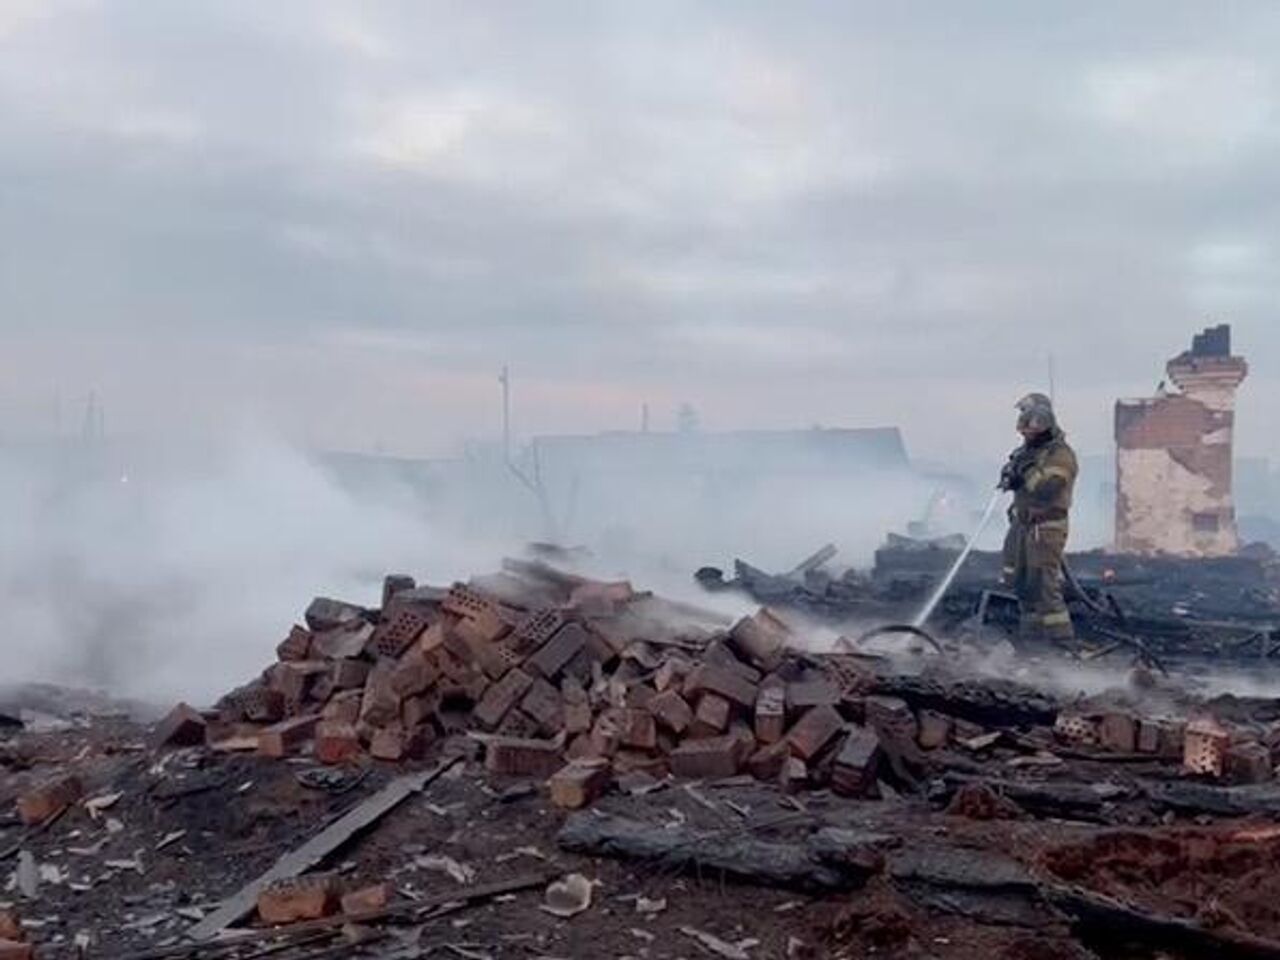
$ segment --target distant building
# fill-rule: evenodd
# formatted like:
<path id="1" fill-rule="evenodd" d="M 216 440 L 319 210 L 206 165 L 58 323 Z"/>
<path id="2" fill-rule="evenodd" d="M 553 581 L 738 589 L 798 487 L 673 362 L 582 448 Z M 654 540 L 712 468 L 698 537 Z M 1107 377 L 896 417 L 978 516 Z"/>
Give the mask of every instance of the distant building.
<path id="1" fill-rule="evenodd" d="M 1245 359 L 1232 355 L 1229 325 L 1210 328 L 1194 338 L 1191 349 L 1169 361 L 1166 372 L 1177 392 L 1162 390 L 1156 397 L 1118 401 L 1116 408 L 1115 431 L 1117 445 L 1116 549 L 1124 553 L 1188 556 L 1225 556 L 1240 549 L 1233 492 L 1233 437 L 1236 391 L 1249 372 Z"/>

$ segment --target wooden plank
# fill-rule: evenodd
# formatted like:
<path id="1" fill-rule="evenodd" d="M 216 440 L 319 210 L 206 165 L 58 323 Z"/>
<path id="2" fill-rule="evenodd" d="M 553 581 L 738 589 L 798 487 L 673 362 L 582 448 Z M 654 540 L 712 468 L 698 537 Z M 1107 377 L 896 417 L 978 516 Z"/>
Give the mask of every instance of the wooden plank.
<path id="1" fill-rule="evenodd" d="M 338 819 L 300 847 L 283 855 L 270 869 L 223 902 L 221 906 L 187 931 L 186 936 L 198 940 L 208 940 L 252 913 L 261 892 L 275 881 L 297 876 L 317 866 L 359 834 L 371 827 L 460 761 L 462 757 L 454 757 L 442 762 L 430 770 L 400 777 Z"/>

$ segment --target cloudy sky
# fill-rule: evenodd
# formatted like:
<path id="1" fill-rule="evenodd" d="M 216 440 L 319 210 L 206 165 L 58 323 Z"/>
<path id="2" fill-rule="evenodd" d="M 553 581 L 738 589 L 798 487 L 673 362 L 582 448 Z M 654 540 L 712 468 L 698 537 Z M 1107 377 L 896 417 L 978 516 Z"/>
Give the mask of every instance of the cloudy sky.
<path id="1" fill-rule="evenodd" d="M 900 424 L 916 455 L 994 457 L 1010 445 L 1011 401 L 1044 382 L 1050 354 L 1068 425 L 1089 451 L 1107 446 L 1113 398 L 1152 390 L 1165 362 L 1210 318 L 1230 321 L 1255 370 L 1242 398 L 1241 439 L 1245 452 L 1280 457 L 1280 439 L 1264 413 L 1280 404 L 1280 65 L 1280 3 L 1141 2 L 621 3 L 229 0 L 0 0 L 0 432 L 46 430 L 60 395 L 66 424 L 90 389 L 105 399 L 110 429 L 133 433 L 200 431 L 250 418 L 303 443 L 437 455 L 498 428 L 497 369 L 512 364 L 520 434 L 633 427 L 648 402 L 655 426 L 672 425 L 678 404 L 692 402 L 706 427 Z"/>

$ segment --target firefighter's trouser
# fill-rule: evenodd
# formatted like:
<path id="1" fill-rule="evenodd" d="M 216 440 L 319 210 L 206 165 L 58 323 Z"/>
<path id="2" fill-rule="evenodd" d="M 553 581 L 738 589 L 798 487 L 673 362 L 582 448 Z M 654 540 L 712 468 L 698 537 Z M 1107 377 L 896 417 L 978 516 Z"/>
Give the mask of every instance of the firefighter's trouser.
<path id="1" fill-rule="evenodd" d="M 1004 548 L 1004 580 L 1015 592 L 1019 600 L 1021 613 L 1020 635 L 1025 640 L 1071 641 L 1074 637 L 1074 631 L 1064 596 L 1062 563 L 1068 536 L 1067 520 L 1049 520 L 1029 523 L 1012 516 Z"/>

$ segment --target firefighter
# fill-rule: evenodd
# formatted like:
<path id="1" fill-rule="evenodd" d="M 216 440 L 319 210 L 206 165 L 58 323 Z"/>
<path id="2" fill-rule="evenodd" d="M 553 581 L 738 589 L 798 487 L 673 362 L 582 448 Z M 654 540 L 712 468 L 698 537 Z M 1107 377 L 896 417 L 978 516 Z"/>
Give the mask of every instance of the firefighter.
<path id="1" fill-rule="evenodd" d="M 1069 530 L 1069 513 L 1078 470 L 1077 459 L 1057 423 L 1051 400 L 1043 394 L 1032 393 L 1018 401 L 1017 429 L 1025 442 L 1012 453 L 1001 474 L 999 488 L 1013 492 L 1013 502 L 1009 510 L 1009 528 L 1005 539 L 1003 581 L 1017 593 L 1021 609 L 1020 634 L 1023 639 L 1066 643 L 1075 637 L 1063 590 L 1063 561 Z"/>

